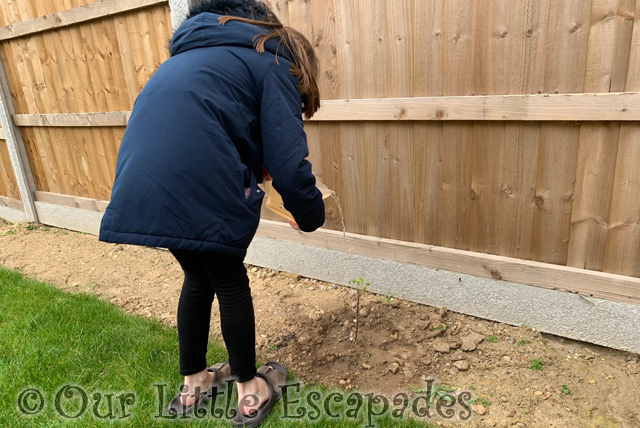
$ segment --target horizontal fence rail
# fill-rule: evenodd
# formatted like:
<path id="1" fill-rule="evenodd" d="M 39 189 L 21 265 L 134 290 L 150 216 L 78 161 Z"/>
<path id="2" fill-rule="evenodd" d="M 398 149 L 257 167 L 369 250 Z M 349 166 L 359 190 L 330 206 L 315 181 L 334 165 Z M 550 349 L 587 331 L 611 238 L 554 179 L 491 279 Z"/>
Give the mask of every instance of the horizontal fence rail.
<path id="1" fill-rule="evenodd" d="M 601 93 L 593 94 L 481 96 L 413 98 L 377 99 L 329 100 L 322 101 L 321 107 L 311 121 L 454 121 L 640 121 L 640 93 Z M 14 121 L 17 126 L 30 127 L 83 127 L 126 126 L 131 112 L 107 112 L 103 113 L 28 114 L 14 114 Z"/>
<path id="2" fill-rule="evenodd" d="M 16 126 L 29 127 L 113 127 L 126 126 L 129 120 L 130 112 L 106 112 L 102 113 L 77 113 L 55 114 L 17 114 L 13 116 L 14 122 Z"/>
<path id="3" fill-rule="evenodd" d="M 592 94 L 512 95 L 435 97 L 383 99 L 328 100 L 323 102 L 321 108 L 311 120 L 316 121 L 391 121 L 398 120 L 421 121 L 603 121 L 640 121 L 640 93 L 598 93 Z"/>
<path id="4" fill-rule="evenodd" d="M 80 23 L 155 5 L 163 3 L 168 3 L 169 0 L 102 0 L 90 4 L 51 14 L 25 21 L 19 22 L 6 26 L 0 28 L 0 41 L 11 39 Z"/>

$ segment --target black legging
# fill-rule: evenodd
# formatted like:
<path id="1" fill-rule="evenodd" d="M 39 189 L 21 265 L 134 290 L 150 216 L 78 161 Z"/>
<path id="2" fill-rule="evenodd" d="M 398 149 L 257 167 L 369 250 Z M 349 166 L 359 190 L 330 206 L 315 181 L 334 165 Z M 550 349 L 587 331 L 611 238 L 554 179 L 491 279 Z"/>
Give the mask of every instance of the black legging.
<path id="1" fill-rule="evenodd" d="M 229 355 L 229 362 L 232 375 L 237 382 L 246 382 L 256 376 L 255 357 L 255 318 L 248 278 L 242 257 L 236 257 L 210 252 L 179 250 L 170 250 L 184 271 L 185 277 L 178 305 L 177 315 L 180 359 L 180 374 L 186 376 L 202 371 L 207 367 L 206 356 L 212 304 L 215 293 L 218 297 L 222 335 Z"/>

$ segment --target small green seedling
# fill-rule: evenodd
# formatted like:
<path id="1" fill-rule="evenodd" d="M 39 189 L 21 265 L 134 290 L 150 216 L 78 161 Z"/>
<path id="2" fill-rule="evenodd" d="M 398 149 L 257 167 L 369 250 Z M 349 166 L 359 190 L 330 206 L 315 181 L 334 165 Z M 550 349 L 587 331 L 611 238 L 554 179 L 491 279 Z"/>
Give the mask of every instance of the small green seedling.
<path id="1" fill-rule="evenodd" d="M 488 336 L 487 340 L 490 342 L 496 343 L 498 339 L 497 340 L 497 336 L 493 335 L 489 335 L 491 336 Z"/>
<path id="2" fill-rule="evenodd" d="M 383 300 L 382 298 L 378 300 L 378 302 L 383 303 L 389 304 L 394 297 L 392 296 L 394 295 L 389 295 Z"/>
<path id="3" fill-rule="evenodd" d="M 430 393 L 429 402 L 433 402 L 435 400 L 439 401 L 440 400 L 450 392 L 454 391 L 455 389 L 454 388 L 439 384 L 435 384 L 432 389 Z"/>
<path id="4" fill-rule="evenodd" d="M 563 384 L 561 389 L 560 390 L 563 394 L 568 395 L 570 394 L 570 388 L 565 384 Z"/>
<path id="5" fill-rule="evenodd" d="M 542 370 L 543 367 L 542 364 L 539 359 L 531 359 L 530 362 L 530 368 L 533 370 L 538 371 Z"/>
<path id="6" fill-rule="evenodd" d="M 268 347 L 269 350 L 277 350 L 277 346 L 274 344 L 270 344 Z"/>
<path id="7" fill-rule="evenodd" d="M 490 406 L 492 402 L 484 398 L 478 397 L 475 398 L 469 401 L 470 404 L 478 404 L 478 403 L 482 404 L 482 406 L 486 408 Z"/>
<path id="8" fill-rule="evenodd" d="M 429 404 L 435 400 L 439 400 L 449 393 L 455 390 L 454 388 L 439 384 L 433 384 L 430 389 L 421 388 L 413 389 L 413 393 L 424 394 L 429 393 Z"/>
<path id="9" fill-rule="evenodd" d="M 524 339 L 520 338 L 516 343 L 516 345 L 520 346 L 524 346 L 529 343 L 530 343 L 530 340 L 528 339 Z"/>
<path id="10" fill-rule="evenodd" d="M 29 231 L 36 229 L 36 226 L 33 224 L 29 224 L 25 226 L 26 231 L 27 230 L 31 230 Z"/>

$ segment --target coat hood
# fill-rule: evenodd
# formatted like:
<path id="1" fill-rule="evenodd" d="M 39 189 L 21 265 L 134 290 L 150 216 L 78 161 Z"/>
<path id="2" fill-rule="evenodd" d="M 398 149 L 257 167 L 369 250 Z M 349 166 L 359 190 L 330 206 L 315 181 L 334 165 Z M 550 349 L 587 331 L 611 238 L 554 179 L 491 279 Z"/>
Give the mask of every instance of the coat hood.
<path id="1" fill-rule="evenodd" d="M 171 42 L 171 57 L 189 50 L 207 47 L 224 46 L 242 47 L 255 49 L 253 38 L 268 31 L 264 28 L 237 21 L 227 22 L 223 27 L 218 20 L 221 15 L 205 12 L 185 21 L 175 32 Z M 265 50 L 275 55 L 284 57 L 288 62 L 292 60 L 290 53 L 275 40 L 271 39 L 265 44 Z"/>

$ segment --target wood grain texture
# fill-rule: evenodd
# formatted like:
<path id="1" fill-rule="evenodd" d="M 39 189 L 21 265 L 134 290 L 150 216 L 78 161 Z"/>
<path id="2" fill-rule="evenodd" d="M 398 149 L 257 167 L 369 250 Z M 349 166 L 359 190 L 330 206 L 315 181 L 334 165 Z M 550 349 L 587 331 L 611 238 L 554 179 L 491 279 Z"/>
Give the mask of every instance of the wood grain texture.
<path id="1" fill-rule="evenodd" d="M 0 206 L 1 206 L 21 211 L 24 211 L 24 204 L 21 200 L 12 198 L 11 197 L 7 197 L 0 194 Z"/>
<path id="2" fill-rule="evenodd" d="M 322 68 L 318 80 L 324 105 L 312 121 L 305 122 L 314 172 L 340 196 L 347 232 L 556 264 L 640 276 L 634 257 L 640 248 L 636 227 L 640 222 L 637 158 L 640 115 L 640 0 L 428 0 L 325 0 L 268 0 L 280 20 L 304 33 L 315 48 Z M 171 32 L 166 3 L 0 42 L 0 57 L 7 66 L 8 80 L 38 190 L 104 201 L 109 197 L 117 151 L 128 112 L 143 85 L 167 56 L 166 44 Z M 93 3 L 89 0 L 14 0 L 0 3 L 0 23 L 9 25 Z M 327 228 L 339 230 L 342 226 L 335 201 L 327 201 Z"/>
<path id="3" fill-rule="evenodd" d="M 140 89 L 161 63 L 168 58 L 166 44 L 171 32 L 168 6 L 163 1 L 154 6 L 119 14 L 114 17 L 94 20 L 6 41 L 0 43 L 0 55 L 5 63 L 13 64 L 9 76 L 9 85 L 18 113 L 13 119 L 22 127 L 25 138 L 25 147 L 33 170 L 36 189 L 75 196 L 108 199 L 113 181 L 117 151 L 130 109 Z M 34 14 L 42 13 L 49 5 L 46 0 L 31 0 L 34 9 L 18 9 L 16 19 L 23 19 Z M 67 0 L 60 0 L 54 7 L 64 8 L 70 4 Z"/>
<path id="4" fill-rule="evenodd" d="M 331 100 L 323 101 L 321 109 L 313 116 L 312 121 L 457 121 L 471 120 L 476 121 L 599 121 L 607 120 L 626 121 L 640 121 L 640 93 L 607 93 L 540 95 L 513 95 L 429 97 Z"/>
<path id="5" fill-rule="evenodd" d="M 121 126 L 126 126 L 129 120 L 130 112 L 107 112 L 105 113 L 73 113 L 51 114 L 30 114 L 32 115 L 17 114 L 13 116 L 14 122 L 17 126 L 32 127 L 98 127 Z"/>
<path id="6" fill-rule="evenodd" d="M 155 5 L 168 2 L 168 0 L 101 0 L 81 6 L 57 12 L 27 20 L 23 20 L 7 25 L 0 27 L 0 41 L 11 39 L 45 31 L 68 26 L 80 23 Z"/>
<path id="7" fill-rule="evenodd" d="M 452 271 L 552 289 L 559 289 L 585 295 L 636 304 L 640 304 L 640 279 L 626 276 L 592 271 L 506 257 L 400 241 L 347 233 L 345 239 L 341 232 L 321 230 L 311 234 L 296 232 L 286 224 L 264 220 L 260 224 L 257 234 L 261 236 L 338 250 L 345 250 L 345 240 L 347 251 L 366 256 L 415 264 L 422 266 Z"/>
<path id="8" fill-rule="evenodd" d="M 578 165 L 575 188 L 575 201 L 573 207 L 567 265 L 598 270 L 603 270 L 605 249 L 619 138 L 621 123 L 606 123 L 585 124 L 581 127 L 578 155 Z M 585 92 L 605 92 L 625 90 L 633 29 L 634 1 L 596 0 L 592 4 L 592 20 L 587 57 L 588 66 L 584 87 Z"/>
<path id="9" fill-rule="evenodd" d="M 4 26 L 19 22 L 33 19 L 65 10 L 87 5 L 100 0 L 12 0 L 12 1 L 0 3 L 0 25 Z"/>
<path id="10" fill-rule="evenodd" d="M 19 200 L 21 199 L 19 190 L 11 162 L 6 142 L 4 139 L 0 139 L 0 195 L 6 197 Z"/>
<path id="11" fill-rule="evenodd" d="M 108 204 L 108 200 L 99 200 L 54 193 L 48 192 L 36 191 L 34 194 L 35 200 L 39 202 L 44 202 L 52 204 L 65 206 L 99 212 L 104 212 Z"/>
<path id="12" fill-rule="evenodd" d="M 618 150 L 606 241 L 606 246 L 604 254 L 603 270 L 633 276 L 640 276 L 640 261 L 638 257 L 640 246 L 640 177 L 638 167 L 640 160 L 640 124 L 621 127 Z"/>

